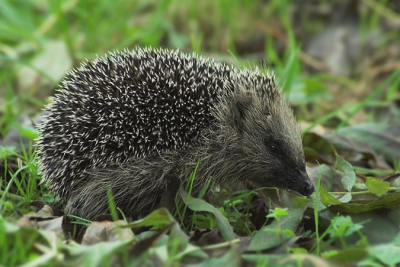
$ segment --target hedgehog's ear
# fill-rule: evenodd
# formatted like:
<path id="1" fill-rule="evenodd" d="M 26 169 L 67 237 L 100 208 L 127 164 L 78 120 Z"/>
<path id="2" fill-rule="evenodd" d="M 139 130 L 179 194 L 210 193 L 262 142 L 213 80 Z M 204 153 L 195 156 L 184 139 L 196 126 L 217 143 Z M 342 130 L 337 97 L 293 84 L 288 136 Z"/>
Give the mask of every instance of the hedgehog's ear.
<path id="1" fill-rule="evenodd" d="M 236 99 L 232 102 L 231 111 L 234 128 L 235 127 L 240 134 L 244 131 L 244 121 L 249 111 L 252 104 L 252 100 L 250 96 L 245 98 L 240 98 Z"/>

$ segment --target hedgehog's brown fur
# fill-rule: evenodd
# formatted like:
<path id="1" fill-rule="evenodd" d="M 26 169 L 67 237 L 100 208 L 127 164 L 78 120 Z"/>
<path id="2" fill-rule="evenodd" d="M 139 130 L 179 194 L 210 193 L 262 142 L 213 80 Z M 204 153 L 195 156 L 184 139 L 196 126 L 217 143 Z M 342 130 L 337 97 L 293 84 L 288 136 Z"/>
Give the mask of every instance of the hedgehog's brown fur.
<path id="1" fill-rule="evenodd" d="M 297 191 L 304 195 L 310 195 L 314 188 L 306 173 L 301 137 L 293 115 L 284 97 L 276 87 L 272 77 L 262 75 L 259 71 L 238 70 L 202 57 L 191 56 L 175 51 L 147 48 L 131 52 L 113 53 L 109 57 L 96 59 L 93 63 L 86 63 L 79 69 L 70 73 L 65 79 L 58 94 L 47 108 L 49 112 L 40 128 L 42 133 L 38 143 L 42 174 L 59 199 L 66 204 L 65 211 L 86 218 L 92 218 L 108 211 L 107 189 L 111 189 L 116 205 L 127 215 L 134 217 L 146 214 L 157 206 L 171 206 L 170 200 L 175 196 L 180 184 L 186 180 L 200 161 L 193 188 L 195 196 L 209 179 L 213 185 L 240 184 L 256 187 L 272 186 Z"/>

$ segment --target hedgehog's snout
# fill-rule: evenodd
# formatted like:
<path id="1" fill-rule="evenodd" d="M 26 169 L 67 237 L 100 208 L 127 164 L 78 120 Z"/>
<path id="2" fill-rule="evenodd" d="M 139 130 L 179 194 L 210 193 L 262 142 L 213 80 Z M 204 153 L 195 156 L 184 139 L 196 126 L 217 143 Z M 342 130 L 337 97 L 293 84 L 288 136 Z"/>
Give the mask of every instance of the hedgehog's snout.
<path id="1" fill-rule="evenodd" d="M 314 187 L 313 183 L 309 180 L 306 181 L 301 185 L 299 189 L 299 193 L 305 196 L 310 196 L 314 191 Z"/>
<path id="2" fill-rule="evenodd" d="M 305 169 L 299 171 L 300 179 L 298 180 L 299 182 L 296 191 L 301 194 L 305 196 L 310 196 L 314 191 L 314 186 L 307 173 Z"/>

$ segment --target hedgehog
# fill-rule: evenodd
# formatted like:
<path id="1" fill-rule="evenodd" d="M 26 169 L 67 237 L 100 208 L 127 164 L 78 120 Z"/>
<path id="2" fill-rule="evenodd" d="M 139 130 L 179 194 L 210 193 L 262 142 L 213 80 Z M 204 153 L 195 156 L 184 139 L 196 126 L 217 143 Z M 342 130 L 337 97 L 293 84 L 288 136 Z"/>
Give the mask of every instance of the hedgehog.
<path id="1" fill-rule="evenodd" d="M 38 127 L 41 134 L 37 142 L 41 175 L 58 201 L 62 202 L 66 213 L 90 219 L 109 212 L 107 192 L 111 192 L 116 206 L 127 216 L 138 218 L 147 214 L 157 207 L 173 208 L 173 201 L 181 185 L 186 182 L 193 170 L 197 168 L 191 194 L 197 196 L 208 182 L 211 186 L 240 186 L 253 189 L 267 187 L 275 187 L 309 196 L 314 192 L 314 186 L 307 175 L 301 135 L 293 114 L 285 97 L 275 83 L 274 76 L 263 72 L 259 69 L 241 69 L 195 54 L 187 54 L 178 50 L 158 49 L 148 47 L 113 52 L 84 63 L 78 68 L 69 72 L 60 84 L 55 95 L 44 109 L 43 123 Z"/>

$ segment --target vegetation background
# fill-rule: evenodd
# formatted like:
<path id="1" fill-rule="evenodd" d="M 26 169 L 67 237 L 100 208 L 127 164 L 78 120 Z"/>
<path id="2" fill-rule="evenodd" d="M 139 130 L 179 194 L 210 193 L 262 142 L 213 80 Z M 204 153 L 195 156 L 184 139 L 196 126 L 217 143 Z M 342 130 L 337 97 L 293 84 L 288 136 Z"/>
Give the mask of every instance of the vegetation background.
<path id="1" fill-rule="evenodd" d="M 147 265 L 216 264 L 269 266 L 273 264 L 305 266 L 336 266 L 344 264 L 351 266 L 394 266 L 400 263 L 399 208 L 400 201 L 397 180 L 400 169 L 400 70 L 400 2 L 392 0 L 262 0 L 252 1 L 220 0 L 216 1 L 156 0 L 115 1 L 99 0 L 0 0 L 0 266 L 69 265 Z M 59 217 L 54 209 L 43 214 L 33 213 L 54 199 L 40 182 L 34 150 L 34 140 L 38 134 L 35 125 L 41 119 L 38 115 L 66 72 L 85 61 L 114 50 L 133 49 L 138 46 L 178 48 L 186 52 L 195 52 L 240 67 L 262 67 L 274 72 L 278 83 L 287 95 L 301 124 L 310 176 L 318 187 L 317 194 L 301 209 L 300 200 L 276 200 L 289 210 L 270 207 L 268 216 L 271 224 L 265 226 L 265 217 L 247 220 L 251 213 L 235 208 L 244 203 L 246 193 L 235 195 L 235 202 L 224 202 L 216 211 L 203 204 L 186 203 L 194 212 L 192 227 L 169 226 L 174 220 L 165 210 L 158 211 L 157 218 L 134 226 L 153 226 L 163 230 L 134 237 L 128 230 L 112 235 L 116 225 L 98 223 L 80 222 L 99 231 L 85 236 L 83 244 L 97 243 L 91 246 L 79 245 L 62 234 L 68 224 L 66 217 Z M 112 242 L 89 242 L 90 238 L 102 241 L 119 240 Z M 229 222 L 223 226 L 216 219 Z M 72 246 L 61 241 L 67 239 Z M 229 228 L 230 234 L 223 233 Z"/>

